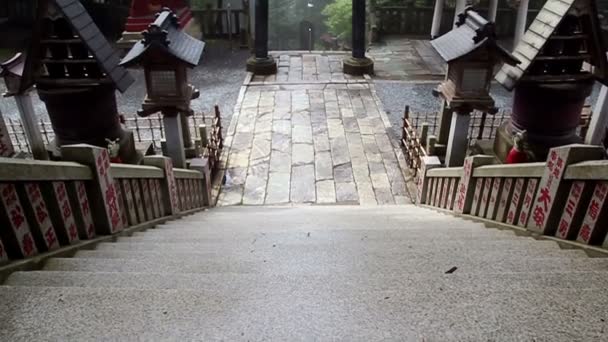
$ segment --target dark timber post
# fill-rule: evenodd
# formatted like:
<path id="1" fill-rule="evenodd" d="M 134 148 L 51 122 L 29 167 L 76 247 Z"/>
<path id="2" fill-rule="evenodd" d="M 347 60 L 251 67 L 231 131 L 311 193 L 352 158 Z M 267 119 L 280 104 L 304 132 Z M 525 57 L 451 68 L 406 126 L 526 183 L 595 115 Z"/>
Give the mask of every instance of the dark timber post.
<path id="1" fill-rule="evenodd" d="M 343 67 L 344 73 L 354 75 L 373 74 L 373 61 L 365 56 L 365 42 L 366 20 L 366 0 L 352 0 L 352 56 L 344 60 Z"/>
<path id="2" fill-rule="evenodd" d="M 276 63 L 272 57 L 268 55 L 268 27 L 269 9 L 268 0 L 255 0 L 255 42 L 254 55 L 247 62 L 247 70 L 258 75 L 269 75 L 277 73 L 277 67 Z"/>

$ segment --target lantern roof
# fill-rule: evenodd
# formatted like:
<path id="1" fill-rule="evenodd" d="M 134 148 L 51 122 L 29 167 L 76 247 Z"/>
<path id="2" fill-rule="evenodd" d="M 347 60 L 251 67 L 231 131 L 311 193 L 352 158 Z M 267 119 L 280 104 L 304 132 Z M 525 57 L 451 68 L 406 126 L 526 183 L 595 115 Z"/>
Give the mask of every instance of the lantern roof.
<path id="1" fill-rule="evenodd" d="M 443 35 L 431 41 L 431 44 L 443 59 L 448 63 L 466 56 L 480 48 L 485 47 L 493 50 L 499 58 L 510 64 L 515 64 L 519 62 L 512 54 L 499 45 L 496 41 L 495 28 L 493 23 L 489 22 L 470 7 L 467 7 L 464 12 L 458 15 L 458 20 L 455 28 Z"/>
<path id="2" fill-rule="evenodd" d="M 21 77 L 23 73 L 24 65 L 24 59 L 22 53 L 17 53 L 15 56 L 4 62 L 0 64 L 0 76 L 3 77 L 9 75 L 17 77 Z"/>
<path id="3" fill-rule="evenodd" d="M 74 75 L 65 74 L 60 80 L 54 79 L 55 84 L 84 85 L 103 83 L 112 83 L 119 91 L 124 92 L 134 81 L 126 69 L 119 65 L 120 60 L 118 53 L 109 43 L 92 19 L 79 0 L 39 0 L 37 8 L 37 14 L 33 29 L 32 39 L 23 68 L 23 77 L 20 91 L 25 91 L 36 83 L 48 81 L 52 78 L 40 75 L 40 65 L 58 64 L 87 66 L 92 63 L 97 64 L 102 74 L 79 77 L 75 79 Z M 62 60 L 47 57 L 43 53 L 55 46 L 62 45 L 66 47 L 81 43 L 84 45 L 89 56 L 79 57 L 69 56 Z M 46 26 L 47 20 L 54 22 L 63 18 L 72 30 L 69 37 L 53 37 Z"/>
<path id="4" fill-rule="evenodd" d="M 494 78 L 508 90 L 512 90 L 520 80 L 555 81 L 575 80 L 586 77 L 596 77 L 598 81 L 608 85 L 608 65 L 606 55 L 606 48 L 602 36 L 597 7 L 595 0 L 547 0 L 544 5 L 519 42 L 513 53 L 522 63 L 516 66 L 504 65 Z M 533 67 L 537 62 L 547 64 L 566 63 L 584 61 L 592 67 L 586 74 L 581 72 L 569 73 L 568 68 L 551 68 L 555 70 L 563 70 L 556 73 L 545 73 L 546 66 Z M 552 55 L 550 43 L 558 41 L 564 42 L 576 40 L 584 41 L 585 51 L 574 51 L 574 53 Z M 572 24 L 564 19 L 570 15 L 580 18 L 580 31 L 574 32 L 568 28 Z"/>
<path id="5" fill-rule="evenodd" d="M 149 51 L 153 49 L 159 49 L 183 62 L 191 67 L 197 66 L 201 59 L 205 45 L 205 43 L 189 35 L 180 29 L 178 18 L 169 8 L 164 8 L 157 16 L 156 20 L 148 27 L 148 30 L 142 33 L 144 38 L 137 42 L 121 62 L 120 65 L 125 66 L 129 66 L 138 63 L 143 56 Z"/>

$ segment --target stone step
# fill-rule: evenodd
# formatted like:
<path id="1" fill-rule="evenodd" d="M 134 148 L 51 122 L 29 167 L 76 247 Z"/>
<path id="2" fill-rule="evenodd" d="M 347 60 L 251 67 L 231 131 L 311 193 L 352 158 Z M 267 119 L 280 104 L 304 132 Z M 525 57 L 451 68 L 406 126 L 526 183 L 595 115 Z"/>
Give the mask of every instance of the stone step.
<path id="1" fill-rule="evenodd" d="M 252 244 L 260 242 L 281 243 L 324 243 L 328 242 L 343 243 L 362 241 L 374 241 L 378 242 L 387 241 L 410 241 L 445 240 L 518 240 L 532 239 L 528 237 L 521 237 L 511 234 L 505 234 L 494 231 L 472 230 L 451 230 L 439 231 L 432 229 L 417 229 L 419 230 L 403 231 L 320 231 L 308 232 L 304 231 L 259 233 L 218 232 L 210 233 L 193 231 L 174 233 L 176 232 L 150 233 L 143 235 L 127 237 L 119 237 L 116 241 L 125 242 L 223 242 L 241 243 L 246 242 Z"/>
<path id="2" fill-rule="evenodd" d="M 498 236 L 516 236 L 515 230 L 507 229 L 488 228 L 482 225 L 462 225 L 457 223 L 444 226 L 410 225 L 403 227 L 389 229 L 372 227 L 354 230 L 350 229 L 335 229 L 331 228 L 315 229 L 290 228 L 282 230 L 273 230 L 265 231 L 261 229 L 254 231 L 237 227 L 224 228 L 220 229 L 216 227 L 178 227 L 179 231 L 178 235 L 189 234 L 197 234 L 211 237 L 216 236 L 230 236 L 234 237 L 247 236 L 266 234 L 301 234 L 308 235 L 308 233 L 317 232 L 321 234 L 338 234 L 349 235 L 358 234 L 363 235 L 367 233 L 378 234 L 408 234 L 422 231 L 427 232 L 437 232 L 443 234 L 448 234 L 452 233 L 457 234 L 463 233 L 486 234 L 494 234 Z M 135 232 L 132 236 L 136 237 L 147 236 L 174 236 L 177 234 L 169 227 L 153 228 L 138 232 Z"/>
<path id="3" fill-rule="evenodd" d="M 161 225 L 153 229 L 161 231 L 168 230 L 179 230 L 190 231 L 194 230 L 206 232 L 217 231 L 258 232 L 283 231 L 306 230 L 306 231 L 327 230 L 349 230 L 354 231 L 375 229 L 380 230 L 398 230 L 419 229 L 423 228 L 430 229 L 447 229 L 451 228 L 476 229 L 488 229 L 484 224 L 458 220 L 439 222 L 430 220 L 428 221 L 395 221 L 388 223 L 358 221 L 357 223 L 349 224 L 346 222 L 298 222 L 286 224 L 284 220 L 272 222 L 270 221 L 252 221 L 245 223 L 239 221 L 239 219 L 234 218 L 231 220 L 226 220 L 222 222 L 214 221 L 207 222 L 187 223 L 180 222 Z"/>
<path id="4" fill-rule="evenodd" d="M 0 341 L 67 340 L 226 340 L 230 341 L 287 340 L 335 340 L 356 341 L 387 340 L 464 341 L 498 340 L 508 336 L 514 340 L 581 341 L 605 341 L 607 296 L 605 290 L 557 289 L 543 287 L 510 291 L 495 289 L 480 291 L 451 290 L 428 292 L 377 289 L 367 292 L 343 293 L 326 288 L 306 288 L 283 295 L 272 295 L 250 298 L 247 294 L 226 292 L 221 295 L 203 290 L 174 290 L 56 287 L 21 287 L 1 286 L 0 291 Z"/>
<path id="5" fill-rule="evenodd" d="M 74 257 L 81 258 L 122 259 L 171 258 L 213 260 L 224 260 L 228 258 L 232 260 L 250 261 L 279 260 L 294 258 L 318 259 L 355 257 L 359 250 L 355 248 L 345 249 L 336 248 L 329 250 L 325 248 L 313 246 L 298 246 L 285 249 L 280 248 L 266 249 L 244 249 L 231 251 L 230 255 L 213 252 L 207 252 L 203 250 L 196 252 L 189 251 L 169 250 L 131 251 L 127 250 L 83 250 L 76 253 Z M 393 256 L 403 258 L 423 258 L 434 257 L 438 254 L 448 255 L 455 258 L 480 258 L 486 260 L 522 258 L 545 258 L 554 257 L 587 258 L 586 252 L 579 250 L 564 250 L 558 249 L 548 250 L 525 249 L 504 251 L 500 250 L 478 251 L 457 249 L 434 251 L 415 249 L 405 249 L 396 254 L 390 252 L 376 251 L 366 252 L 365 258 L 388 258 Z"/>
<path id="6" fill-rule="evenodd" d="M 466 253 L 474 251 L 485 252 L 497 250 L 517 252 L 524 250 L 536 250 L 541 251 L 560 250 L 559 245 L 553 241 L 534 240 L 528 237 L 515 240 L 475 240 L 467 241 L 463 240 L 409 241 L 353 241 L 349 242 L 333 241 L 327 241 L 314 244 L 299 242 L 286 243 L 282 244 L 270 243 L 253 244 L 249 242 L 154 242 L 150 241 L 142 242 L 110 242 L 97 244 L 96 250 L 105 251 L 146 251 L 199 252 L 214 253 L 220 256 L 241 251 L 263 251 L 268 250 L 287 251 L 299 248 L 306 248 L 319 251 L 346 250 L 358 255 L 364 253 L 382 251 L 387 254 L 401 253 L 405 250 L 414 250 L 431 253 L 435 252 L 447 254 L 452 253 Z"/>
<path id="7" fill-rule="evenodd" d="M 423 218 L 428 219 L 436 219 L 442 221 L 454 219 L 452 215 L 445 215 L 429 209 L 409 205 L 403 206 L 383 206 L 371 207 L 343 206 L 340 205 L 336 206 L 301 206 L 293 207 L 269 206 L 265 207 L 249 206 L 215 208 L 211 210 L 184 217 L 179 222 L 203 222 L 239 218 L 248 218 L 254 221 L 262 219 L 269 220 L 281 220 L 284 222 L 284 217 L 290 217 L 290 224 L 292 221 L 329 220 L 344 219 L 348 221 L 352 218 L 359 218 L 366 219 L 371 221 L 375 218 L 381 218 L 387 221 L 402 219 L 402 218 L 411 219 Z"/>
<path id="8" fill-rule="evenodd" d="M 486 273 L 466 274 L 457 272 L 450 274 L 439 273 L 435 274 L 416 273 L 405 276 L 401 274 L 380 274 L 374 277 L 370 277 L 363 274 L 306 275 L 288 274 L 283 275 L 267 274 L 217 273 L 198 274 L 190 273 L 174 273 L 96 272 L 33 271 L 29 272 L 14 272 L 3 285 L 20 286 L 72 287 L 162 289 L 190 289 L 208 292 L 237 294 L 250 298 L 287 295 L 295 290 L 320 289 L 342 293 L 350 293 L 383 290 L 428 292 L 432 293 L 450 290 L 484 292 L 529 290 L 537 288 L 568 289 L 577 289 L 581 290 L 592 289 L 608 291 L 608 272 L 513 273 Z"/>
<path id="9" fill-rule="evenodd" d="M 560 257 L 510 258 L 502 258 L 480 259 L 479 257 L 431 255 L 414 258 L 400 257 L 357 257 L 353 255 L 340 255 L 317 253 L 300 255 L 296 259 L 287 255 L 270 259 L 253 256 L 248 259 L 235 258 L 227 254 L 225 258 L 202 259 L 198 258 L 186 259 L 182 257 L 165 257 L 137 259 L 61 258 L 49 259 L 43 269 L 49 271 L 126 272 L 177 273 L 224 273 L 299 274 L 361 273 L 372 276 L 378 273 L 410 274 L 415 273 L 443 273 L 457 266 L 457 272 L 468 273 L 505 272 L 569 272 L 608 271 L 608 259 L 592 259 Z"/>

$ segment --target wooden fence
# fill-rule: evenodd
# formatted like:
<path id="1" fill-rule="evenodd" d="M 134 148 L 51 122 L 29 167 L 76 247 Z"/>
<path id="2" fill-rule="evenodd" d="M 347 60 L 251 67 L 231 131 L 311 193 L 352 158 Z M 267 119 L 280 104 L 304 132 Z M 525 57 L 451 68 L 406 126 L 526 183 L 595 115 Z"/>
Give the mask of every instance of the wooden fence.
<path id="1" fill-rule="evenodd" d="M 145 118 L 141 118 L 136 116 L 129 117 L 125 117 L 124 127 L 133 131 L 136 142 L 152 143 L 155 150 L 159 151 L 162 147 L 161 141 L 165 139 L 165 133 L 161 115 L 153 115 Z M 20 119 L 6 118 L 5 122 L 15 150 L 18 152 L 31 153 L 23 125 Z M 188 117 L 190 133 L 194 140 L 200 140 L 200 131 L 199 126 L 203 124 L 210 124 L 211 128 L 216 121 L 215 115 L 212 117 L 206 117 L 201 113 Z M 39 123 L 39 128 L 46 145 L 52 142 L 55 137 L 51 122 L 40 118 Z"/>
<path id="2" fill-rule="evenodd" d="M 605 152 L 602 147 L 578 144 L 558 147 L 551 149 L 545 162 L 535 163 L 503 165 L 493 165 L 495 160 L 493 156 L 477 156 L 467 157 L 463 167 L 442 168 L 437 157 L 424 157 L 418 181 L 417 203 L 452 211 L 456 214 L 484 219 L 523 228 L 535 233 L 552 236 L 566 240 L 575 240 L 581 244 L 608 246 L 608 161 L 604 160 Z"/>
<path id="3" fill-rule="evenodd" d="M 0 158 L 0 264 L 13 260 L 28 258 L 58 250 L 86 245 L 104 235 L 109 236 L 144 228 L 160 221 L 177 217 L 180 213 L 202 208 L 208 204 L 210 196 L 205 173 L 194 170 L 174 169 L 169 158 L 158 156 L 144 157 L 144 165 L 111 164 L 108 151 L 102 148 L 85 145 L 62 146 L 63 162 Z"/>
<path id="4" fill-rule="evenodd" d="M 430 36 L 434 8 L 430 6 L 418 6 L 414 4 L 404 6 L 394 6 L 378 7 L 371 10 L 377 30 L 382 35 L 396 34 L 401 35 L 421 36 L 427 38 Z M 514 33 L 514 24 L 516 20 L 516 10 L 508 8 L 499 8 L 497 12 L 496 23 L 496 32 L 499 37 L 512 37 Z M 447 32 L 453 27 L 454 8 L 445 8 L 442 17 L 440 33 L 442 34 Z M 539 11 L 538 9 L 531 9 L 528 11 L 527 22 L 528 26 L 534 19 Z M 487 8 L 478 8 L 479 12 L 484 18 L 487 14 Z"/>
<path id="5" fill-rule="evenodd" d="M 439 117 L 438 112 L 411 113 L 407 105 L 404 112 L 401 131 L 402 137 L 401 142 L 407 162 L 408 166 L 416 176 L 421 167 L 421 158 L 428 155 L 434 155 L 434 141 L 432 138 L 436 133 Z M 471 114 L 471 118 L 468 135 L 469 141 L 484 140 L 491 140 L 495 138 L 499 126 L 505 121 L 510 118 L 511 112 L 502 110 L 494 115 L 479 111 L 475 111 Z"/>
<path id="6" fill-rule="evenodd" d="M 248 10 L 238 9 L 231 9 L 223 8 L 221 9 L 213 9 L 193 10 L 192 12 L 194 17 L 201 26 L 201 30 L 204 38 L 221 38 L 226 39 L 241 38 L 242 33 L 247 32 L 247 22 Z"/>

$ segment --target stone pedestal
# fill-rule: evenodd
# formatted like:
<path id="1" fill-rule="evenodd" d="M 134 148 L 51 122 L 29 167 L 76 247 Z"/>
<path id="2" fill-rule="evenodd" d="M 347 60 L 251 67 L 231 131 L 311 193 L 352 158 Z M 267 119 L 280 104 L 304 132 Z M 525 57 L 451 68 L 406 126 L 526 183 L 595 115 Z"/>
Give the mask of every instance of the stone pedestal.
<path id="1" fill-rule="evenodd" d="M 48 160 L 49 156 L 44 144 L 38 123 L 36 119 L 37 117 L 33 107 L 32 100 L 30 94 L 26 93 L 19 95 L 15 95 L 15 99 L 30 147 L 34 159 L 43 160 Z"/>
<path id="2" fill-rule="evenodd" d="M 360 58 L 351 57 L 346 58 L 343 62 L 343 72 L 347 74 L 354 75 L 374 74 L 374 64 L 372 60 L 366 57 Z"/>
<path id="3" fill-rule="evenodd" d="M 443 145 L 447 144 L 450 131 L 450 127 L 452 120 L 452 111 L 449 107 L 446 101 L 442 99 L 442 104 L 440 109 L 438 122 L 436 134 L 437 138 L 437 143 Z"/>
<path id="4" fill-rule="evenodd" d="M 177 115 L 173 116 L 163 115 L 163 122 L 165 130 L 167 153 L 172 160 L 174 166 L 178 168 L 186 168 L 186 158 L 184 146 L 182 123 L 181 116 Z"/>
<path id="5" fill-rule="evenodd" d="M 452 116 L 451 124 L 446 154 L 445 163 L 447 167 L 455 167 L 463 165 L 468 146 L 468 135 L 470 120 L 470 113 L 460 113 L 456 112 Z"/>
<path id="6" fill-rule="evenodd" d="M 277 73 L 277 66 L 276 62 L 272 56 L 268 56 L 260 58 L 253 56 L 247 60 L 247 71 L 254 73 L 256 75 L 271 75 Z"/>

